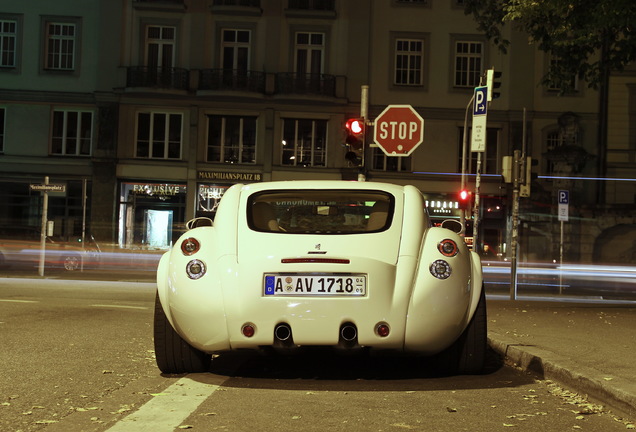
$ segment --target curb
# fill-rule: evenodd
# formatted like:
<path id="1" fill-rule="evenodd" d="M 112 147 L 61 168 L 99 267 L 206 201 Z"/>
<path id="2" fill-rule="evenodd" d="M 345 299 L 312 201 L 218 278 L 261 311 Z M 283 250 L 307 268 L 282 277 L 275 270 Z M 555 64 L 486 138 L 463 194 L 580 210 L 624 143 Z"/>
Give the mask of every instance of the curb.
<path id="1" fill-rule="evenodd" d="M 636 394 L 625 388 L 632 384 L 623 379 L 614 377 L 609 382 L 600 371 L 584 366 L 574 366 L 573 360 L 541 348 L 507 340 L 499 334 L 489 331 L 488 340 L 489 345 L 494 351 L 502 356 L 504 363 L 538 375 L 540 379 L 549 379 L 588 397 L 618 413 L 632 419 L 636 417 Z"/>

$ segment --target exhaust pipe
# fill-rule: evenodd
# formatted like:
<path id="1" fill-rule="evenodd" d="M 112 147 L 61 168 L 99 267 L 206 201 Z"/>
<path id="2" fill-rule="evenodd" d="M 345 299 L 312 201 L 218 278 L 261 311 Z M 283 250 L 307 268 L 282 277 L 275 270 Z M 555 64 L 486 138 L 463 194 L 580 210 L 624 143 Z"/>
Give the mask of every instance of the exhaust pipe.
<path id="1" fill-rule="evenodd" d="M 355 340 L 357 337 L 357 330 L 355 326 L 351 324 L 346 324 L 341 327 L 341 331 L 340 333 L 343 340 L 347 342 L 351 342 Z"/>
<path id="2" fill-rule="evenodd" d="M 287 324 L 280 324 L 275 327 L 274 332 L 275 338 L 279 341 L 284 342 L 289 340 L 291 336 L 291 329 L 289 325 Z"/>

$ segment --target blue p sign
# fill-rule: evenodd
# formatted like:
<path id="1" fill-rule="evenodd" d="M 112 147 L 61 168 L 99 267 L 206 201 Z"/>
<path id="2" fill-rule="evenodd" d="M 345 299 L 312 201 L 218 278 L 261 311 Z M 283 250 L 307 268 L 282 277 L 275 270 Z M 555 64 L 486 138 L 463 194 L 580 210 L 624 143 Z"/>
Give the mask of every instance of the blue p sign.
<path id="1" fill-rule="evenodd" d="M 487 93 L 487 87 L 483 86 L 484 87 L 476 87 L 474 90 L 474 101 L 473 114 L 474 116 L 487 114 L 487 105 L 486 101 Z"/>
<path id="2" fill-rule="evenodd" d="M 567 190 L 559 190 L 558 193 L 558 203 L 561 204 L 569 204 L 569 191 Z"/>

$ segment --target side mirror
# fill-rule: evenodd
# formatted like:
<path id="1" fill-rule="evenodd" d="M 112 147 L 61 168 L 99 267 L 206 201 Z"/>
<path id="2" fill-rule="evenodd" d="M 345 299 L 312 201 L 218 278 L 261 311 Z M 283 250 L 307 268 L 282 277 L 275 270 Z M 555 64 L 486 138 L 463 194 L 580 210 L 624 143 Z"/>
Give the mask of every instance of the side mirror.
<path id="1" fill-rule="evenodd" d="M 462 232 L 464 227 L 463 227 L 462 223 L 454 219 L 447 219 L 442 222 L 441 227 L 444 228 L 448 229 L 458 234 Z"/>

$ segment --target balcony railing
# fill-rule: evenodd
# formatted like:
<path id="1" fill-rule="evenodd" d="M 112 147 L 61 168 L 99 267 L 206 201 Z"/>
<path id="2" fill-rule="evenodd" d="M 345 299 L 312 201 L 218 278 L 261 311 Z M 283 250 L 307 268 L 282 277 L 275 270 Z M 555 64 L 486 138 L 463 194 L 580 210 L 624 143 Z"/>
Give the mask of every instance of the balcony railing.
<path id="1" fill-rule="evenodd" d="M 289 0 L 288 5 L 288 9 L 311 10 L 315 10 L 330 11 L 334 10 L 335 4 L 335 0 Z"/>
<path id="2" fill-rule="evenodd" d="M 222 90 L 243 91 L 263 93 L 265 89 L 265 75 L 263 72 L 251 71 L 245 71 L 221 69 L 206 69 L 200 71 L 198 90 Z"/>
<path id="3" fill-rule="evenodd" d="M 235 6 L 256 7 L 260 7 L 260 0 L 214 0 L 213 3 L 214 6 Z"/>
<path id="4" fill-rule="evenodd" d="M 133 66 L 127 68 L 127 87 L 145 87 L 187 90 L 189 87 L 189 70 L 181 68 L 170 68 L 162 67 L 158 68 L 139 66 Z"/>
<path id="5" fill-rule="evenodd" d="M 276 81 L 276 93 L 287 94 L 293 93 L 300 94 L 310 94 L 335 97 L 335 76 L 323 74 L 308 74 L 286 73 L 278 73 Z"/>

